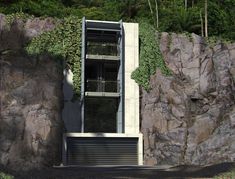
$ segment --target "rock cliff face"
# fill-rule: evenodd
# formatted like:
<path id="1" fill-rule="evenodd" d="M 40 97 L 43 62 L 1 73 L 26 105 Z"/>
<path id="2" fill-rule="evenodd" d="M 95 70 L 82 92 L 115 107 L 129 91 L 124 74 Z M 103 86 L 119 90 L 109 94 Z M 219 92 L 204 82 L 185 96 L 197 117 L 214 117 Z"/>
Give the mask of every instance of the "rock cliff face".
<path id="1" fill-rule="evenodd" d="M 165 164 L 193 164 L 202 165 L 235 160 L 235 83 L 235 44 L 227 45 L 220 43 L 212 48 L 208 46 L 202 38 L 194 34 L 190 37 L 181 35 L 162 33 L 160 41 L 160 45 L 166 64 L 172 70 L 173 75 L 169 77 L 164 76 L 158 70 L 151 80 L 151 89 L 148 93 L 142 89 L 141 108 L 141 114 L 142 118 L 141 129 L 144 135 L 144 157 L 145 163 L 150 165 Z M 35 19 L 24 22 L 20 20 L 16 21 L 10 26 L 6 24 L 5 16 L 0 14 L 0 165 L 19 170 L 52 165 L 60 161 L 60 146 L 62 130 L 61 106 L 63 98 L 61 85 L 63 80 L 62 68 L 47 55 L 42 55 L 38 58 L 30 57 L 24 51 L 25 44 L 33 37 L 43 32 L 54 28 L 53 19 L 48 18 L 44 20 Z"/>
<path id="2" fill-rule="evenodd" d="M 4 15 L 0 15 L 0 164 L 15 170 L 29 169 L 37 167 L 48 166 L 55 164 L 60 158 L 60 147 L 62 128 L 61 111 L 62 87 L 61 85 L 63 80 L 62 69 L 51 57 L 44 55 L 40 56 L 38 59 L 30 57 L 25 53 L 24 48 L 25 44 L 33 37 L 41 33 L 54 27 L 53 21 L 49 18 L 44 20 L 35 19 L 24 22 L 20 20 L 15 21 L 10 27 L 7 23 Z"/>
<path id="3" fill-rule="evenodd" d="M 144 137 L 144 159 L 145 163 L 150 165 L 163 164 L 169 164 L 173 165 L 184 164 L 193 164 L 200 165 L 211 164 L 228 161 L 235 161 L 235 99 L 235 44 L 226 45 L 219 43 L 213 47 L 209 47 L 201 37 L 194 34 L 190 37 L 174 34 L 162 33 L 160 40 L 160 47 L 167 65 L 173 71 L 173 76 L 169 77 L 164 76 L 158 71 L 151 79 L 151 90 L 147 92 L 143 90 L 141 104 L 141 111 L 142 121 L 141 126 Z"/>

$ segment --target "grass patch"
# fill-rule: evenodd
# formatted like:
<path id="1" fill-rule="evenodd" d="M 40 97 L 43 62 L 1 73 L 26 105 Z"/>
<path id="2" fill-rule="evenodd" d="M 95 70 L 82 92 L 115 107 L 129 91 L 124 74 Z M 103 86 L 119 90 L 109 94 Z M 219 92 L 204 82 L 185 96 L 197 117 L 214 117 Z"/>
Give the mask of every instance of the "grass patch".
<path id="1" fill-rule="evenodd" d="M 214 179 L 235 179 L 235 168 L 232 169 L 232 170 L 228 172 L 222 173 L 214 177 Z"/>
<path id="2" fill-rule="evenodd" d="M 14 179 L 14 177 L 10 175 L 6 174 L 2 172 L 0 172 L 0 179 Z"/>

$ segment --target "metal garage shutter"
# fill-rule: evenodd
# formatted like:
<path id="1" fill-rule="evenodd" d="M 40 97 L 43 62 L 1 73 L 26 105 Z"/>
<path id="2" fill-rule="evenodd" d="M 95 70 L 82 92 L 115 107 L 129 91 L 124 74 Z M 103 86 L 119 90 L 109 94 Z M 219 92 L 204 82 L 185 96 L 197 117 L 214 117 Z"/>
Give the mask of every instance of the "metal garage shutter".
<path id="1" fill-rule="evenodd" d="M 122 138 L 90 137 L 67 137 L 67 165 L 138 165 L 138 148 L 137 146 L 138 142 L 138 138 Z"/>

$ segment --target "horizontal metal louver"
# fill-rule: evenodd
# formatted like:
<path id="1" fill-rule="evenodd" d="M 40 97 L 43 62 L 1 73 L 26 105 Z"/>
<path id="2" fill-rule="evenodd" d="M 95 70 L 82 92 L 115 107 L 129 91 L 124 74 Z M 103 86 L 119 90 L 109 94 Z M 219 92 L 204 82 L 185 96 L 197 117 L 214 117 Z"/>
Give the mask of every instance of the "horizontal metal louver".
<path id="1" fill-rule="evenodd" d="M 89 138 L 85 137 L 67 137 L 67 165 L 138 165 L 138 138 L 119 138 L 93 137 Z"/>

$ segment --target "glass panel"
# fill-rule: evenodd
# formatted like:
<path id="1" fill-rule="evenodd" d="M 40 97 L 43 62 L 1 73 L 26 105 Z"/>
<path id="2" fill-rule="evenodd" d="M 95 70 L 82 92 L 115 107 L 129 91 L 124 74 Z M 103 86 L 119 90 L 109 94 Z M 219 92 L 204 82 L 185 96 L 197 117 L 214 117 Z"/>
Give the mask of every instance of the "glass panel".
<path id="1" fill-rule="evenodd" d="M 120 66 L 116 63 L 104 63 L 104 79 L 107 81 L 115 81 L 117 80 L 118 70 L 118 66 Z"/>
<path id="2" fill-rule="evenodd" d="M 86 88 L 85 90 L 88 91 L 98 92 L 99 91 L 99 87 L 97 82 L 99 78 L 99 67 L 98 65 L 94 63 L 89 63 L 91 64 L 86 64 L 85 72 Z M 89 81 L 94 81 L 97 83 L 92 83 Z"/>
<path id="3" fill-rule="evenodd" d="M 87 45 L 87 54 L 92 55 L 103 55 L 118 56 L 118 45 L 114 43 L 94 42 L 88 42 Z"/>
<path id="4" fill-rule="evenodd" d="M 119 86 L 117 78 L 118 74 L 118 66 L 120 66 L 116 63 L 105 63 L 104 66 L 104 78 L 105 84 L 104 82 L 105 87 L 104 91 L 107 92 L 119 92 L 118 86 Z"/>
<path id="5" fill-rule="evenodd" d="M 86 86 L 86 91 L 93 92 L 119 92 L 119 81 L 117 80 L 118 76 L 118 72 L 119 64 L 118 62 L 103 62 L 99 61 L 97 62 L 87 63 L 86 66 L 86 74 L 85 78 Z"/>
<path id="6" fill-rule="evenodd" d="M 93 63 L 88 64 L 87 62 L 85 70 L 85 77 L 88 79 L 94 79 L 92 80 L 98 79 L 98 64 L 94 63 Z"/>
<path id="7" fill-rule="evenodd" d="M 86 83 L 86 91 L 93 92 L 99 92 L 99 87 L 98 89 L 99 85 L 99 82 L 101 81 L 97 80 L 87 80 Z"/>
<path id="8" fill-rule="evenodd" d="M 115 133 L 116 131 L 117 114 L 118 108 L 118 101 L 120 101 L 116 98 L 86 98 L 85 103 L 85 132 L 102 132 Z"/>
<path id="9" fill-rule="evenodd" d="M 118 89 L 119 85 L 119 81 L 105 81 L 104 86 L 105 84 L 105 88 L 104 91 L 107 92 L 119 92 L 119 87 Z"/>
<path id="10" fill-rule="evenodd" d="M 119 81 L 111 81 L 95 80 L 87 80 L 86 83 L 86 91 L 91 92 L 112 92 L 116 93 L 119 92 Z"/>

